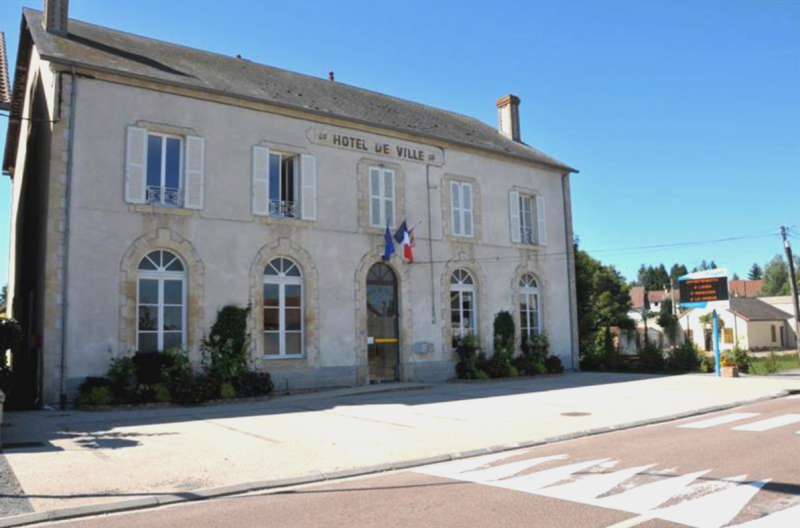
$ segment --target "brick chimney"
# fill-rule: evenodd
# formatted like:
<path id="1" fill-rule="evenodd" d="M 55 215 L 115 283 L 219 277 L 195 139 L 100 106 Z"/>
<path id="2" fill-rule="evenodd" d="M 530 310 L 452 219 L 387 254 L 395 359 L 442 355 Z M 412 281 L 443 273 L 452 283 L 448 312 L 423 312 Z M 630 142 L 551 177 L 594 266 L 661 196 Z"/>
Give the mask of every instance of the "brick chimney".
<path id="1" fill-rule="evenodd" d="M 68 31 L 68 0 L 44 0 L 44 11 L 42 20 L 43 26 L 47 32 L 62 36 L 66 36 Z"/>
<path id="2" fill-rule="evenodd" d="M 520 100 L 517 96 L 509 94 L 502 97 L 497 100 L 496 104 L 498 111 L 498 131 L 513 140 L 519 142 L 521 139 L 520 135 L 519 112 L 519 108 Z"/>

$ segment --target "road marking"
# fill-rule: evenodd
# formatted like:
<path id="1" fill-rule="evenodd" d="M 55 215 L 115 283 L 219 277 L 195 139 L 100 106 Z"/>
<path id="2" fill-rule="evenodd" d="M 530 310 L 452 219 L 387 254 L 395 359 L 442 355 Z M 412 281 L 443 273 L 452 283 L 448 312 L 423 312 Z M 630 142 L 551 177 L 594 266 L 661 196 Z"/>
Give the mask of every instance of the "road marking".
<path id="1" fill-rule="evenodd" d="M 735 518 L 741 510 L 763 486 L 767 484 L 771 479 L 766 479 L 743 484 L 723 491 L 704 496 L 669 507 L 651 512 L 654 518 L 691 526 L 698 528 L 720 528 Z"/>
<path id="2" fill-rule="evenodd" d="M 578 472 L 600 464 L 610 459 L 600 459 L 591 461 L 573 464 L 565 466 L 542 471 L 520 477 L 487 483 L 490 485 L 507 489 L 531 493 L 542 488 L 546 487 L 566 479 Z"/>
<path id="3" fill-rule="evenodd" d="M 800 395 L 791 395 L 790 397 L 789 395 L 787 399 L 792 399 L 792 400 L 796 399 L 800 399 Z"/>
<path id="4" fill-rule="evenodd" d="M 705 470 L 685 475 L 667 478 L 662 480 L 647 484 L 595 501 L 595 505 L 606 508 L 619 510 L 642 514 L 663 504 L 682 491 L 695 480 L 711 471 Z"/>
<path id="5" fill-rule="evenodd" d="M 601 495 L 610 491 L 623 482 L 633 477 L 637 474 L 655 466 L 655 464 L 641 466 L 608 473 L 602 473 L 582 478 L 574 482 L 548 488 L 539 492 L 539 494 L 555 498 L 559 498 L 567 500 L 584 502 L 596 498 Z"/>
<path id="6" fill-rule="evenodd" d="M 788 414 L 784 415 L 733 428 L 732 430 L 761 432 L 772 429 L 795 423 L 800 422 L 800 414 Z"/>
<path id="7" fill-rule="evenodd" d="M 773 513 L 761 518 L 738 525 L 732 528 L 783 528 L 800 526 L 800 505 Z"/>
<path id="8" fill-rule="evenodd" d="M 679 428 L 700 429 L 704 429 L 737 421 L 760 415 L 760 413 L 734 413 L 704 420 L 678 426 Z"/>
<path id="9" fill-rule="evenodd" d="M 527 452 L 515 452 L 509 451 L 506 452 L 444 463 L 435 465 L 418 470 L 418 472 L 434 476 L 438 476 L 458 479 L 457 474 L 480 468 L 496 461 L 524 454 Z"/>
<path id="10" fill-rule="evenodd" d="M 527 469 L 550 461 L 567 459 L 566 455 L 551 456 L 538 458 L 505 464 L 485 469 L 481 469 L 464 472 L 460 475 L 460 479 L 481 483 L 511 477 Z"/>

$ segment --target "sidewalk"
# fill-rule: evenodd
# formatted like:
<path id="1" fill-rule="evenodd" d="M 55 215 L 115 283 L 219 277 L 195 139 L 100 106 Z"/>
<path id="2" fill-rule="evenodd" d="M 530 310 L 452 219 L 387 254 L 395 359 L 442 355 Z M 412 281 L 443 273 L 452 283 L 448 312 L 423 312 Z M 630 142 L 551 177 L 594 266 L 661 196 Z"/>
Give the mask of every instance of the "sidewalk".
<path id="1" fill-rule="evenodd" d="M 665 377 L 600 373 L 578 373 L 501 382 L 455 383 L 437 385 L 399 384 L 276 398 L 269 401 L 199 407 L 93 412 L 7 412 L 3 430 L 4 454 L 34 512 L 142 498 L 154 505 L 161 497 L 171 501 L 217 493 L 197 490 L 250 483 L 240 490 L 268 487 L 269 481 L 299 477 L 331 478 L 365 468 L 389 469 L 493 449 L 501 449 L 644 424 L 717 409 L 800 390 L 800 379 L 764 378 L 717 379 L 703 374 Z"/>

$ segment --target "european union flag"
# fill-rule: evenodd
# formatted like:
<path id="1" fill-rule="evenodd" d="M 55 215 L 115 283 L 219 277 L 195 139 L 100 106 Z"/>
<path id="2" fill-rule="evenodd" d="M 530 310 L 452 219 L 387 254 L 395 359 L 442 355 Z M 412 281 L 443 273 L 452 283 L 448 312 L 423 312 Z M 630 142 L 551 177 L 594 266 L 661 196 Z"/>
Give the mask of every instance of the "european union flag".
<path id="1" fill-rule="evenodd" d="M 388 223 L 385 232 L 385 247 L 383 257 L 382 257 L 384 261 L 390 261 L 395 251 L 394 248 L 394 243 L 392 235 L 389 228 Z"/>

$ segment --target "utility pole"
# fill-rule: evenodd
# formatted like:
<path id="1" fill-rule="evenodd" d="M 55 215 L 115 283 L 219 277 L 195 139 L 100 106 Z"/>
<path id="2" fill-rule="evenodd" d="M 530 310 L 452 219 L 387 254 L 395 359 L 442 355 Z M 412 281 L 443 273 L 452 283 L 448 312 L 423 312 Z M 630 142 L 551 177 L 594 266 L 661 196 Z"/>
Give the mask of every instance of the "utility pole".
<path id="1" fill-rule="evenodd" d="M 781 233 L 783 238 L 785 250 L 788 262 L 793 305 L 794 309 L 796 343 L 798 356 L 800 359 L 800 301 L 798 297 L 798 288 L 797 279 L 795 271 L 793 257 L 790 243 L 787 236 L 787 230 L 785 226 L 781 226 Z"/>

